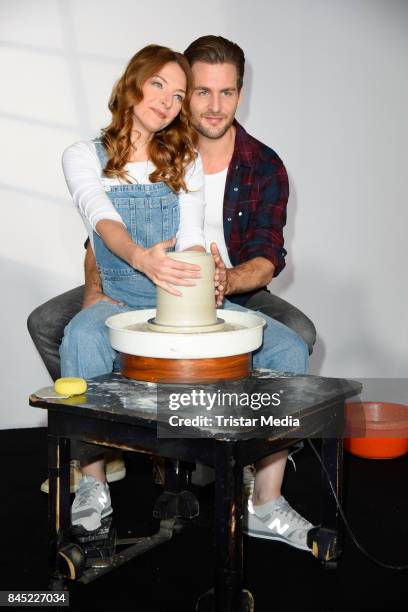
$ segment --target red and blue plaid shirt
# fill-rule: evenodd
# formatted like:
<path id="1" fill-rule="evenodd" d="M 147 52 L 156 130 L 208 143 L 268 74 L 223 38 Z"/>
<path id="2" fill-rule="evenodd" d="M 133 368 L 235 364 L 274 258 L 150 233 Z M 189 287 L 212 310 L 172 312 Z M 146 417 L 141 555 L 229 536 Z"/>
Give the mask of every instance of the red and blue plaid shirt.
<path id="1" fill-rule="evenodd" d="M 236 132 L 234 151 L 228 170 L 224 198 L 223 220 L 225 240 L 232 265 L 236 266 L 256 257 L 263 257 L 271 261 L 275 267 L 274 276 L 278 275 L 284 267 L 286 251 L 284 247 L 283 228 L 286 222 L 286 209 L 289 193 L 288 178 L 283 162 L 274 151 L 248 134 L 238 122 L 234 121 Z M 229 300 L 244 304 L 254 292 L 244 294 L 229 296 Z"/>

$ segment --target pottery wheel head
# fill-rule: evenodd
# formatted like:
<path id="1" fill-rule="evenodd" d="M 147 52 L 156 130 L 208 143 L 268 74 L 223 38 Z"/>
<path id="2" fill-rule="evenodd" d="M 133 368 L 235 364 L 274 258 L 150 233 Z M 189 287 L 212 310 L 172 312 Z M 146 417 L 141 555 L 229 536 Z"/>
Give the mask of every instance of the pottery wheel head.
<path id="1" fill-rule="evenodd" d="M 223 319 L 217 318 L 216 323 L 208 325 L 186 326 L 178 326 L 162 325 L 155 322 L 155 317 L 147 320 L 147 326 L 151 331 L 155 332 L 192 334 L 218 332 L 223 330 L 225 326 L 225 322 Z"/>

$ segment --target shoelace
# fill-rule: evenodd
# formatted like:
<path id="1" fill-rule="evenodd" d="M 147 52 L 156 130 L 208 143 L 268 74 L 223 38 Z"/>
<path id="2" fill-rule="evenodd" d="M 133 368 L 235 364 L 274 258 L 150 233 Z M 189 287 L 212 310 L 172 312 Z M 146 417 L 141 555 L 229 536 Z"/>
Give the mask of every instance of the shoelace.
<path id="1" fill-rule="evenodd" d="M 309 528 L 309 522 L 300 515 L 292 508 L 290 506 L 286 500 L 280 505 L 272 510 L 275 510 L 284 517 L 289 517 L 291 523 L 295 522 L 295 529 Z M 252 500 L 248 500 L 248 511 L 252 514 L 254 514 L 254 506 L 253 508 Z"/>
<path id="2" fill-rule="evenodd" d="M 97 488 L 99 488 L 98 484 L 96 484 L 89 487 L 81 489 L 78 489 L 77 493 L 78 507 L 80 507 L 86 504 L 90 499 Z"/>
<path id="3" fill-rule="evenodd" d="M 280 512 L 285 518 L 286 516 L 290 518 L 291 522 L 297 522 L 300 526 L 301 527 L 305 527 L 308 525 L 308 521 L 305 519 L 300 515 L 294 509 L 290 507 L 285 508 L 285 506 L 280 506 L 276 509 L 281 511 Z"/>

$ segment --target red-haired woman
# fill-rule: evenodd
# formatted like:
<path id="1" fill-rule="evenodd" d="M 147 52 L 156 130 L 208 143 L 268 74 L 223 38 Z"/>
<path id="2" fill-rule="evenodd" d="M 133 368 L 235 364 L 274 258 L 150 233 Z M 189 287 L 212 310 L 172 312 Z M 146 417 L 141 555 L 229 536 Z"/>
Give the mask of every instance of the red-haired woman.
<path id="1" fill-rule="evenodd" d="M 63 169 L 70 192 L 86 224 L 102 280 L 103 293 L 111 299 L 98 302 L 77 314 L 65 329 L 60 351 L 62 376 L 80 376 L 87 378 L 108 373 L 114 369 L 117 355 L 110 345 L 104 322 L 110 315 L 134 309 L 155 307 L 157 285 L 172 293 L 179 293 L 174 285 L 191 285 L 199 274 L 199 267 L 172 260 L 165 255 L 168 248 L 204 250 L 203 218 L 204 214 L 203 186 L 204 180 L 201 161 L 195 149 L 196 137 L 189 120 L 189 100 L 191 93 L 191 76 L 189 66 L 184 56 L 165 47 L 150 44 L 136 54 L 115 86 L 109 103 L 112 119 L 110 125 L 101 131 L 100 137 L 88 142 L 79 142 L 66 149 L 63 156 Z M 83 474 L 72 509 L 72 523 L 89 531 L 99 528 L 101 519 L 112 512 L 108 486 L 105 481 L 104 460 L 99 460 L 82 467 Z"/>

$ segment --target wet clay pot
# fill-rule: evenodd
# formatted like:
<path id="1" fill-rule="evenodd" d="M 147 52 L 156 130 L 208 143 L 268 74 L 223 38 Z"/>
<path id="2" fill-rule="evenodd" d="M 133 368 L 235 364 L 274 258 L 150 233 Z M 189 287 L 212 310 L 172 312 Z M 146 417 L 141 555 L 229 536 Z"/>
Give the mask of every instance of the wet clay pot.
<path id="1" fill-rule="evenodd" d="M 215 301 L 214 276 L 215 267 L 213 258 L 211 254 L 200 252 L 189 251 L 180 253 L 168 253 L 167 256 L 175 260 L 199 265 L 201 278 L 194 279 L 195 285 L 190 287 L 176 287 L 182 292 L 182 296 L 176 296 L 158 287 L 157 292 L 157 310 L 154 323 L 161 326 L 172 327 L 199 327 L 217 324 L 217 317 Z"/>

